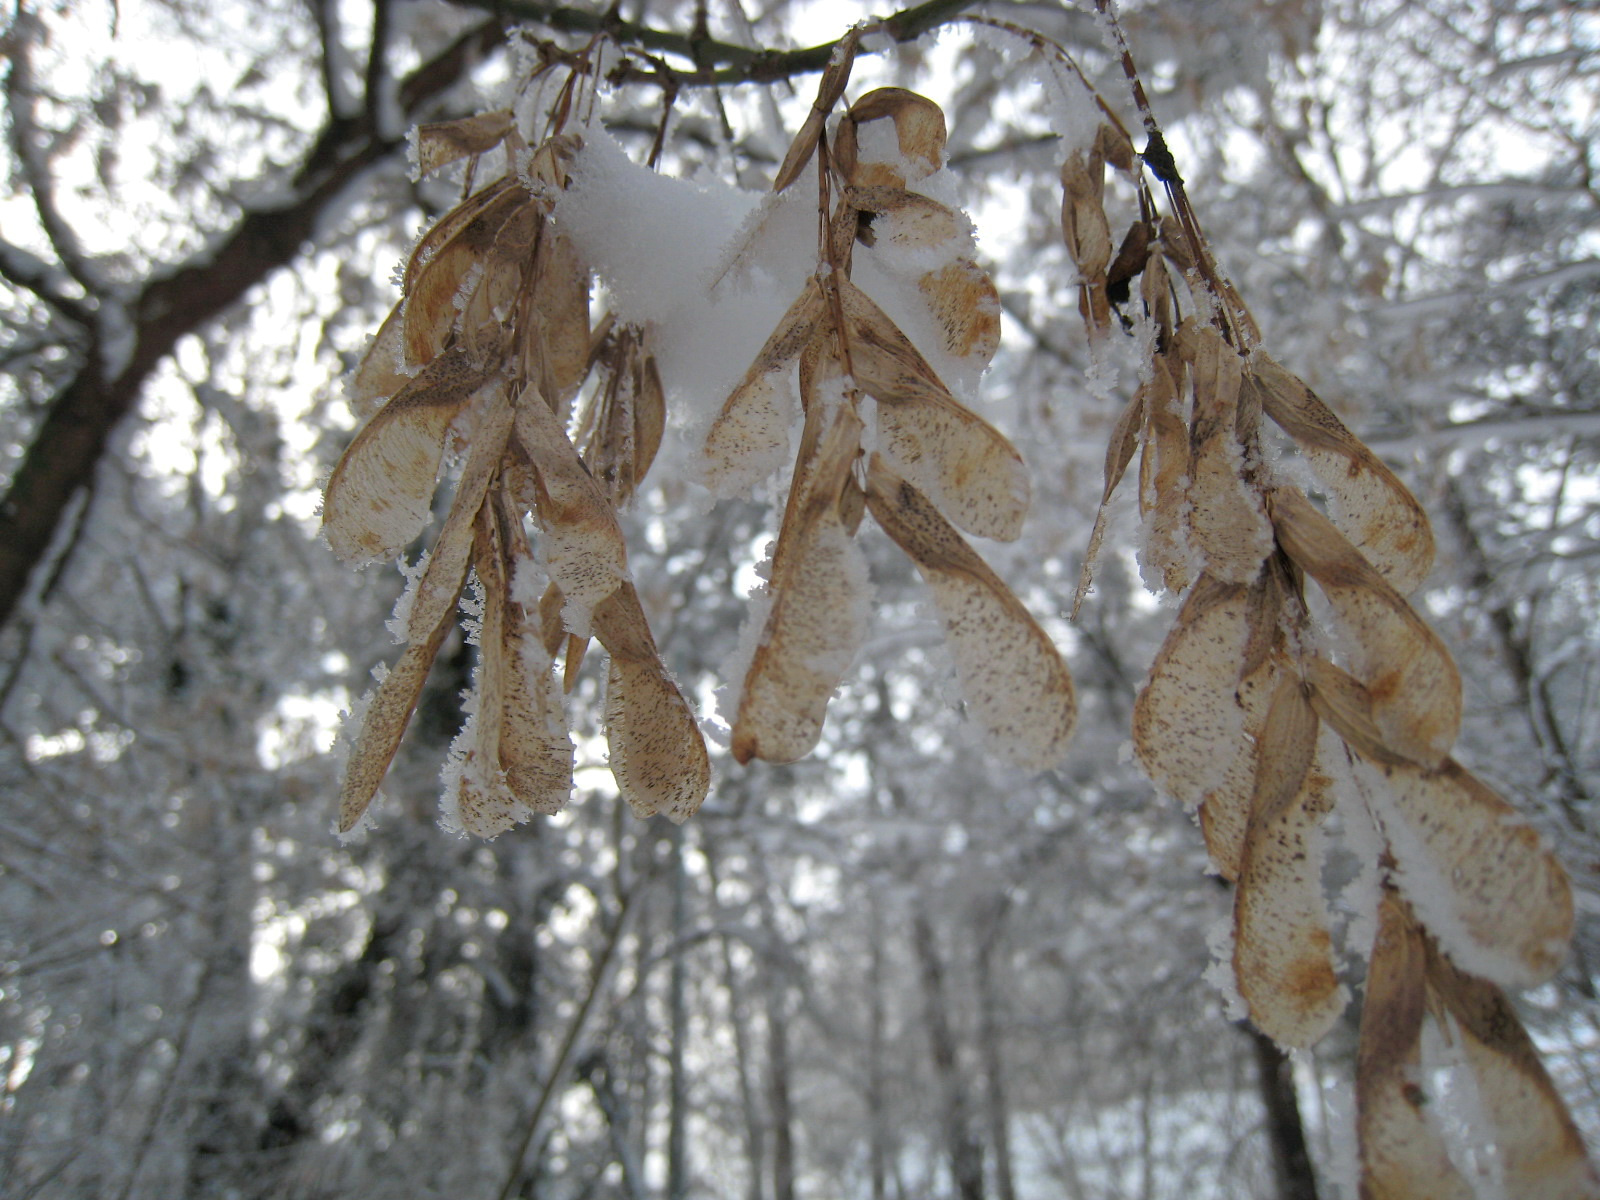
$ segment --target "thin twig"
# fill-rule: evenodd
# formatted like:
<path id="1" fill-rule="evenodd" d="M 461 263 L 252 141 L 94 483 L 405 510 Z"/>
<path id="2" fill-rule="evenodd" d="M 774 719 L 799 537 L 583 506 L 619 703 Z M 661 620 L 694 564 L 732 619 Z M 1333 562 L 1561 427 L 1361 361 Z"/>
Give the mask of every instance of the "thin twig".
<path id="1" fill-rule="evenodd" d="M 520 1140 L 512 1156 L 510 1168 L 497 1196 L 498 1200 L 509 1200 L 522 1174 L 524 1160 L 544 1115 L 562 1080 L 566 1077 L 573 1054 L 588 1022 L 588 1018 L 602 992 L 634 899 L 643 884 L 637 884 L 622 895 L 619 910 L 611 923 L 606 941 L 591 971 L 588 989 L 569 1025 L 528 1118 Z"/>

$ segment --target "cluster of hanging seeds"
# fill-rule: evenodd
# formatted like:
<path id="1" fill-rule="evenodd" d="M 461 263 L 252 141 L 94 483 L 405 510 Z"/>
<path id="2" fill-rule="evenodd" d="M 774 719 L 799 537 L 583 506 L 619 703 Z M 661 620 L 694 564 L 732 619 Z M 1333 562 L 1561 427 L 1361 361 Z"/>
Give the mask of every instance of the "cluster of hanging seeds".
<path id="1" fill-rule="evenodd" d="M 357 561 L 398 556 L 423 532 L 448 447 L 462 460 L 453 498 L 432 548 L 416 566 L 394 623 L 407 648 L 365 702 L 352 744 L 340 801 L 339 828 L 348 832 L 362 818 L 391 762 L 472 573 L 471 611 L 479 653 L 466 720 L 443 774 L 445 824 L 488 837 L 531 815 L 558 811 L 571 795 L 573 751 L 554 660 L 563 650 L 569 688 L 591 636 L 609 653 L 605 715 L 611 762 L 620 792 L 636 813 L 684 820 L 696 810 L 710 785 L 707 753 L 693 714 L 661 661 L 631 576 L 616 512 L 651 465 L 665 423 L 662 388 L 640 331 L 605 319 L 591 332 L 589 271 L 550 216 L 581 140 L 557 131 L 531 151 L 504 111 L 420 128 L 415 145 L 422 172 L 500 148 L 508 167 L 502 176 L 468 196 L 424 235 L 404 268 L 401 300 L 383 325 L 351 383 L 354 405 L 369 416 L 329 478 L 324 501 L 324 532 L 336 554 Z M 566 432 L 572 402 L 592 370 L 598 375 L 580 425 L 582 453 Z"/>
<path id="2" fill-rule="evenodd" d="M 1554 856 L 1507 802 L 1451 758 L 1461 722 L 1461 678 L 1444 644 L 1405 598 L 1428 576 L 1435 548 L 1427 517 L 1413 496 L 1305 383 L 1268 356 L 1243 301 L 1219 270 L 1124 52 L 1151 142 L 1141 157 L 1110 114 L 1089 148 L 1072 151 L 1063 170 L 1063 237 L 1080 274 L 1081 309 L 1092 341 L 1113 334 L 1120 295 L 1123 322 L 1144 351 L 1139 384 L 1115 426 L 1081 602 L 1106 524 L 1106 505 L 1137 453 L 1142 569 L 1154 585 L 1187 595 L 1134 707 L 1134 752 L 1154 783 L 1197 815 L 1214 868 L 1233 885 L 1230 975 L 1254 1025 L 1286 1047 L 1307 1048 L 1330 1031 L 1350 1000 L 1335 952 L 1335 933 L 1375 940 L 1347 947 L 1367 964 L 1357 1083 L 1363 1197 L 1475 1196 L 1449 1153 L 1419 1066 L 1424 1018 L 1431 1014 L 1477 1089 L 1484 1145 L 1492 1145 L 1508 1196 L 1600 1197 L 1582 1142 L 1503 991 L 1546 981 L 1561 963 L 1574 925 L 1569 882 Z M 1366 919 L 1335 920 L 1322 879 L 1329 831 L 1336 828 L 1361 868 L 1342 900 Z M 1127 178 L 1139 211 L 1116 253 L 1103 203 L 1107 164 Z M 1145 167 L 1162 183 L 1173 214 L 1160 217 Z"/>
<path id="3" fill-rule="evenodd" d="M 998 345 L 999 302 L 992 283 L 974 261 L 970 223 L 955 211 L 914 188 L 942 166 L 946 127 L 939 106 L 911 92 L 889 87 L 868 93 L 844 112 L 830 138 L 825 122 L 843 95 L 855 42 L 847 37 L 825 73 L 816 102 L 776 178 L 775 192 L 791 186 L 815 157 L 819 190 L 818 265 L 711 425 L 704 449 L 708 483 L 720 495 L 738 494 L 783 466 L 797 395 L 804 425 L 766 588 L 764 613 L 732 720 L 732 750 L 738 760 L 792 761 L 808 753 L 820 738 L 826 706 L 862 643 L 870 607 L 870 583 L 856 531 L 866 512 L 916 564 L 940 613 L 967 705 L 998 752 L 1020 766 L 1039 770 L 1060 762 L 1076 719 L 1072 678 L 1051 639 L 959 532 L 1009 541 L 1019 536 L 1031 491 L 1026 470 L 1012 443 L 955 397 L 911 340 L 851 276 L 857 256 L 872 255 L 883 274 L 906 283 L 940 329 L 945 355 L 982 370 Z"/>

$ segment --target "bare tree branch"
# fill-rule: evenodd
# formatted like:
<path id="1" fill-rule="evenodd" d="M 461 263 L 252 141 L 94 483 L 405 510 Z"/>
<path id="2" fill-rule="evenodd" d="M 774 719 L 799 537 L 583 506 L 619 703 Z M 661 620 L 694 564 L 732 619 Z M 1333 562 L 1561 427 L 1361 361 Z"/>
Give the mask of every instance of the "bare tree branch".
<path id="1" fill-rule="evenodd" d="M 563 33 L 606 34 L 625 46 L 678 55 L 698 65 L 696 69 L 672 73 L 681 87 L 744 83 L 765 83 L 823 70 L 838 44 L 838 39 L 811 47 L 785 51 L 759 50 L 686 33 L 663 30 L 615 18 L 611 13 L 590 11 L 534 0 L 457 0 Z M 875 23 L 877 28 L 895 42 L 911 41 L 973 6 L 976 0 L 926 0 Z M 632 82 L 662 82 L 657 70 L 634 70 L 623 64 L 617 78 Z"/>
<path id="2" fill-rule="evenodd" d="M 15 286 L 31 293 L 63 315 L 84 326 L 91 325 L 93 318 L 91 310 L 75 292 L 81 290 L 70 274 L 60 265 L 47 262 L 22 247 L 0 239 L 0 277 Z"/>
<path id="3" fill-rule="evenodd" d="M 63 218 L 55 202 L 54 180 L 48 155 L 43 145 L 42 131 L 36 119 L 37 94 L 32 72 L 32 49 L 40 34 L 37 16 L 22 7 L 7 40 L 11 61 L 5 85 L 11 147 L 33 197 L 35 210 L 44 231 L 65 270 L 91 292 L 103 286 L 105 281 L 83 250 L 75 231 Z"/>
<path id="4" fill-rule="evenodd" d="M 178 341 L 237 302 L 251 287 L 296 258 L 322 215 L 353 180 L 404 143 L 398 131 L 382 130 L 369 113 L 330 120 L 310 147 L 288 186 L 289 199 L 277 206 L 247 211 L 221 243 L 186 263 L 148 279 L 119 304 L 107 294 L 85 339 L 83 367 L 55 396 L 0 505 L 0 626 L 7 622 L 19 604 L 75 492 L 91 483 L 114 426 L 135 407 L 145 381 Z M 491 19 L 470 31 L 401 83 L 398 107 L 413 116 L 504 39 L 500 22 Z"/>

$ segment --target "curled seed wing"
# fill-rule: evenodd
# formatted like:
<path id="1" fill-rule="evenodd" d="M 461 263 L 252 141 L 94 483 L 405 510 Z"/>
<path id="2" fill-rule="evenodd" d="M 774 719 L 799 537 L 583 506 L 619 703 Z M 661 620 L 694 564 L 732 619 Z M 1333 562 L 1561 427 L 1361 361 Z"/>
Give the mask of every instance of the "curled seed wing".
<path id="1" fill-rule="evenodd" d="M 1319 723 L 1297 679 L 1282 673 L 1274 691 L 1256 748 L 1257 768 L 1248 827 L 1234 899 L 1234 972 L 1254 1025 L 1281 1045 L 1304 1048 L 1320 1040 L 1342 1013 L 1349 997 L 1336 975 L 1321 877 L 1322 860 L 1320 822 L 1333 805 L 1330 777 L 1316 767 Z"/>
<path id="2" fill-rule="evenodd" d="M 1428 966 L 1429 991 L 1455 1019 L 1462 1055 L 1474 1078 L 1477 1106 L 1499 1155 L 1506 1196 L 1561 1200 L 1593 1200 L 1600 1195 L 1600 1183 L 1571 1116 L 1543 1066 L 1538 1051 L 1506 996 L 1494 985 L 1461 972 L 1430 947 Z"/>
<path id="3" fill-rule="evenodd" d="M 860 444 L 861 422 L 849 405 L 840 403 L 829 417 L 818 403 L 808 411 L 805 439 L 778 540 L 768 589 L 772 598 L 760 639 L 745 676 L 732 734 L 732 752 L 741 764 L 755 757 L 774 762 L 792 762 L 810 752 L 821 735 L 827 704 L 853 660 L 867 629 L 871 593 L 865 559 L 845 518 L 843 497 Z"/>
<path id="4" fill-rule="evenodd" d="M 1119 416 L 1109 441 L 1105 459 L 1103 492 L 1089 539 L 1071 609 L 1071 616 L 1074 621 L 1090 588 L 1106 526 L 1109 502 L 1138 446 L 1140 430 L 1144 423 L 1148 387 L 1140 385 Z"/>
<path id="5" fill-rule="evenodd" d="M 875 519 L 917 565 L 932 592 L 944 623 L 965 700 L 1000 755 L 1023 769 L 1043 770 L 1057 765 L 1065 754 L 1078 714 L 1072 678 L 1054 643 L 1010 590 L 922 494 L 891 471 L 881 455 L 872 456 L 866 502 Z"/>
<path id="6" fill-rule="evenodd" d="M 1381 823 L 1395 859 L 1397 884 L 1444 949 L 1463 968 L 1508 987 L 1533 987 L 1551 976 L 1564 958 L 1573 928 L 1573 902 L 1566 874 L 1536 831 L 1521 821 L 1513 806 L 1450 758 L 1432 772 L 1406 763 L 1380 768 L 1388 786 L 1369 790 L 1369 802 Z"/>
<path id="7" fill-rule="evenodd" d="M 840 123 L 836 137 L 835 156 L 844 175 L 854 183 L 867 186 L 878 185 L 905 187 L 935 172 L 942 167 L 947 136 L 944 114 L 938 105 L 925 97 L 905 89 L 886 87 L 869 92 L 854 104 Z M 892 162 L 860 157 L 858 130 L 861 124 L 885 118 L 892 120 L 895 127 L 899 162 Z"/>
<path id="8" fill-rule="evenodd" d="M 1112 242 L 1108 221 L 1103 207 L 1104 165 L 1098 157 L 1075 150 L 1063 164 L 1061 175 L 1063 190 L 1061 226 L 1068 250 L 1084 281 L 1103 283 L 1112 257 Z"/>
<path id="9" fill-rule="evenodd" d="M 842 95 L 849 78 L 860 35 L 859 30 L 852 29 L 836 46 L 822 74 L 816 99 L 789 149 L 774 181 L 773 192 L 781 192 L 791 185 L 810 160 L 823 134 L 827 118 Z"/>
<path id="10" fill-rule="evenodd" d="M 1430 1105 L 1436 1103 L 1421 1069 L 1420 1045 L 1426 1006 L 1426 951 L 1422 935 L 1397 897 L 1387 893 L 1380 904 L 1379 926 L 1370 961 L 1358 1044 L 1356 1094 L 1362 1200 L 1473 1200 L 1475 1192 L 1452 1165 L 1437 1128 L 1429 1118 Z"/>
<path id="11" fill-rule="evenodd" d="M 1440 764 L 1455 742 L 1461 720 L 1461 684 L 1459 674 L 1443 643 L 1395 589 L 1385 581 L 1328 519 L 1318 512 L 1298 489 L 1282 487 L 1273 490 L 1269 504 L 1279 543 L 1294 562 L 1315 579 L 1334 610 L 1351 646 L 1353 672 L 1366 688 L 1371 699 L 1371 713 L 1385 743 L 1397 754 L 1427 767 Z"/>
<path id="12" fill-rule="evenodd" d="M 462 354 L 447 354 L 436 359 L 375 414 L 355 436 L 331 474 L 324 495 L 323 530 L 336 555 L 347 560 L 368 560 L 396 555 L 420 534 L 428 519 L 447 431 L 466 402 L 486 379 Z"/>
<path id="13" fill-rule="evenodd" d="M 1409 594 L 1428 576 L 1434 558 L 1434 541 L 1427 517 L 1411 493 L 1301 380 L 1259 351 L 1251 364 L 1246 378 L 1257 393 L 1265 413 L 1294 439 L 1320 481 L 1328 489 L 1334 522 L 1363 556 L 1402 594 Z"/>
<path id="14" fill-rule="evenodd" d="M 618 588 L 594 609 L 594 631 L 610 655 L 605 711 L 612 770 L 623 798 L 641 818 L 660 813 L 679 824 L 688 819 L 699 807 L 710 787 L 709 758 L 692 710 L 661 662 L 635 588 L 630 582 Z"/>
<path id="15" fill-rule="evenodd" d="M 464 157 L 485 153 L 500 143 L 514 128 L 513 114 L 508 108 L 447 121 L 424 124 L 417 127 L 414 136 L 414 160 L 419 173 L 424 176 Z"/>
<path id="16" fill-rule="evenodd" d="M 527 261 L 536 252 L 544 219 L 536 205 L 526 204 L 516 210 L 501 227 L 489 249 L 479 259 L 480 269 L 464 281 L 456 300 L 460 344 L 475 362 L 499 360 L 511 340 L 508 325 L 527 276 Z"/>
<path id="17" fill-rule="evenodd" d="M 502 177 L 464 199 L 425 232 L 408 258 L 401 280 L 402 294 L 409 295 L 421 274 L 437 257 L 442 248 L 466 227 L 482 216 L 485 211 L 497 204 L 504 204 L 518 186 L 510 177 Z"/>
<path id="18" fill-rule="evenodd" d="M 463 297 L 463 289 L 474 273 L 482 269 L 483 261 L 503 227 L 517 213 L 535 203 L 519 185 L 500 188 L 489 202 L 437 249 L 436 253 L 409 276 L 405 284 L 404 321 L 405 362 L 413 366 L 427 363 L 442 351 L 456 326 Z"/>

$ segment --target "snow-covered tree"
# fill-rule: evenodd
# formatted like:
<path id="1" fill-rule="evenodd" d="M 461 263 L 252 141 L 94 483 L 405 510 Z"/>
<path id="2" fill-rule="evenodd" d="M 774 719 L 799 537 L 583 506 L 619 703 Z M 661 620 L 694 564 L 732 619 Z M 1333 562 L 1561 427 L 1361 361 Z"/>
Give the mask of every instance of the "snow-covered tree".
<path id="1" fill-rule="evenodd" d="M 1042 5 L 931 0 L 890 15 L 849 6 L 405 0 L 207 6 L 18 6 L 5 28 L 9 191 L 0 203 L 1 471 L 0 1189 L 11 1195 L 1070 1196 L 1596 1196 L 1583 1136 L 1600 1128 L 1593 1063 L 1597 613 L 1593 130 L 1594 18 L 1580 7 L 1458 0 Z"/>

